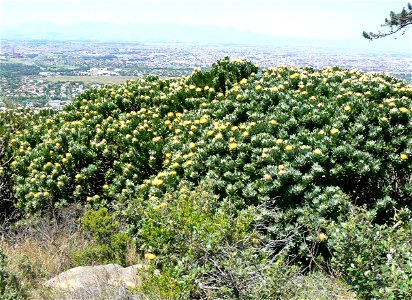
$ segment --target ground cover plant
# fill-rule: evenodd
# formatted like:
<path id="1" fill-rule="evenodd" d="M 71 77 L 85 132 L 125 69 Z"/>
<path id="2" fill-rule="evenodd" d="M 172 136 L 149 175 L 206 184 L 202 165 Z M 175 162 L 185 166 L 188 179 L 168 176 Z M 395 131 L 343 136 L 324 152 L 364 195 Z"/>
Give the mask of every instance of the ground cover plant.
<path id="1" fill-rule="evenodd" d="M 411 111 L 412 87 L 387 74 L 373 74 L 333 67 L 323 69 L 279 67 L 262 70 L 248 61 L 224 59 L 217 62 L 208 70 L 196 70 L 188 77 L 163 79 L 153 76 L 87 91 L 61 112 L 38 117 L 36 122 L 17 132 L 5 145 L 9 154 L 3 158 L 13 188 L 15 209 L 33 218 L 73 203 L 80 203 L 88 209 L 82 224 L 96 224 L 93 218 L 100 216 L 101 220 L 116 220 L 116 230 L 110 243 L 120 245 L 115 252 L 125 251 L 126 243 L 132 240 L 141 255 L 149 260 L 154 274 L 146 276 L 145 292 L 163 298 L 291 299 L 295 297 L 315 297 L 290 287 L 297 283 L 307 287 L 307 281 L 298 279 L 317 271 L 347 283 L 360 299 L 400 298 L 411 296 L 410 234 L 411 184 Z M 328 290 L 318 298 L 332 299 L 342 292 Z M 375 244 L 374 265 L 367 264 L 370 246 Z M 107 249 L 104 259 L 124 257 Z M 396 242 L 384 242 L 389 237 L 396 238 Z M 102 243 L 101 237 L 96 235 L 97 244 Z"/>

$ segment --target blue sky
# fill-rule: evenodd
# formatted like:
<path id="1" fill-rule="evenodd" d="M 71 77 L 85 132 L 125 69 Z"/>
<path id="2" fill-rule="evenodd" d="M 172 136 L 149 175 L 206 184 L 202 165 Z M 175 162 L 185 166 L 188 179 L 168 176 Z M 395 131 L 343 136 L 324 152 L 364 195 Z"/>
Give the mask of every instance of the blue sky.
<path id="1" fill-rule="evenodd" d="M 267 34 L 282 37 L 325 39 L 345 39 L 365 45 L 366 41 L 361 36 L 363 30 L 370 31 L 377 31 L 391 10 L 398 11 L 407 5 L 407 1 L 357 1 L 353 0 L 341 1 L 328 0 L 316 1 L 274 0 L 270 1 L 260 0 L 207 0 L 194 1 L 154 0 L 150 1 L 134 0 L 88 0 L 84 1 L 78 0 L 67 1 L 63 0 L 46 1 L 28 0 L 0 0 L 1 22 L 1 30 L 8 30 L 20 24 L 52 23 L 61 25 L 65 25 L 86 22 L 101 22 L 119 24 L 178 24 L 194 26 L 210 26 L 226 28 L 232 28 L 242 31 Z M 381 41 L 374 42 L 373 47 L 378 47 L 391 44 L 396 48 L 407 50 L 411 49 L 412 28 L 406 34 L 398 39 L 390 37 Z"/>

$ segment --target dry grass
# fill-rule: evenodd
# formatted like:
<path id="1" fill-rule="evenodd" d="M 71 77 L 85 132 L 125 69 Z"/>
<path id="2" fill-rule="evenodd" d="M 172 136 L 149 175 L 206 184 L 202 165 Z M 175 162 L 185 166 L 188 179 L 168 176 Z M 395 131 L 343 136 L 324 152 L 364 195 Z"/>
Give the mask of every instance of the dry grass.
<path id="1" fill-rule="evenodd" d="M 17 227 L 3 235 L 0 240 L 0 246 L 8 258 L 10 268 L 14 272 L 20 275 L 24 288 L 28 290 L 32 299 L 43 299 L 47 298 L 43 286 L 44 281 L 72 267 L 72 253 L 83 249 L 92 243 L 81 231 L 76 219 L 81 211 L 70 206 L 57 216 L 57 220 L 46 217 L 36 220 L 28 220 L 27 224 Z"/>
<path id="2" fill-rule="evenodd" d="M 46 290 L 44 286 L 45 281 L 73 267 L 73 254 L 96 244 L 92 240 L 81 231 L 79 219 L 83 216 L 84 210 L 73 205 L 69 207 L 59 209 L 58 214 L 35 219 L 35 218 L 27 220 L 26 224 L 14 227 L 7 227 L 7 230 L 0 230 L 0 248 L 2 248 L 8 259 L 9 266 L 12 272 L 19 275 L 24 289 L 28 292 L 30 298 L 35 300 L 54 299 L 59 296 L 54 291 Z M 127 249 L 126 260 L 129 265 L 143 262 L 135 246 L 131 244 Z M 99 299 L 113 299 L 108 293 L 107 297 L 99 297 Z"/>

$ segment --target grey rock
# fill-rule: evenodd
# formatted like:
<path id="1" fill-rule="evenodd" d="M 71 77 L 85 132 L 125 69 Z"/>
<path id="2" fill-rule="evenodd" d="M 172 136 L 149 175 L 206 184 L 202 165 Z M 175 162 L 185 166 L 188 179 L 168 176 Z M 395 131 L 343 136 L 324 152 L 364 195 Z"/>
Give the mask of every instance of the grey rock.
<path id="1" fill-rule="evenodd" d="M 104 299 L 123 300 L 136 299 L 129 293 L 128 289 L 132 289 L 141 286 L 141 279 L 137 273 L 148 268 L 140 264 L 125 268 L 116 264 L 107 264 L 109 265 L 91 266 L 83 266 L 74 268 L 64 272 L 47 281 L 44 286 L 52 289 L 56 295 L 53 299 L 65 300 L 74 299 L 90 300 L 95 299 Z"/>

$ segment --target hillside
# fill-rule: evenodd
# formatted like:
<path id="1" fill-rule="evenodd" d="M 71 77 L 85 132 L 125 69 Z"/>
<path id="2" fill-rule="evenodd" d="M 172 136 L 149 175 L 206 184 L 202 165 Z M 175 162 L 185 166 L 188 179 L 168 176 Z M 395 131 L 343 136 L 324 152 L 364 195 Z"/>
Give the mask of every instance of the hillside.
<path id="1" fill-rule="evenodd" d="M 96 244 L 89 252 L 74 254 L 72 264 L 88 264 L 112 261 L 125 264 L 126 245 L 134 244 L 136 253 L 150 261 L 151 270 L 160 269 L 160 275 L 147 276 L 145 288 L 147 293 L 155 291 L 158 298 L 289 299 L 299 296 L 293 282 L 302 274 L 309 278 L 314 271 L 335 278 L 350 287 L 359 299 L 406 298 L 412 295 L 411 205 L 412 87 L 391 76 L 330 67 L 323 69 L 278 67 L 262 70 L 248 61 L 226 59 L 216 62 L 209 71 L 195 70 L 190 77 L 163 79 L 153 76 L 85 92 L 61 112 L 17 110 L 1 112 L 1 130 L 0 207 L 9 214 L 20 212 L 19 218 L 31 220 L 50 215 L 74 203 L 83 207 L 82 229 L 90 234 Z M 324 299 L 333 299 L 339 296 L 329 290 Z"/>

